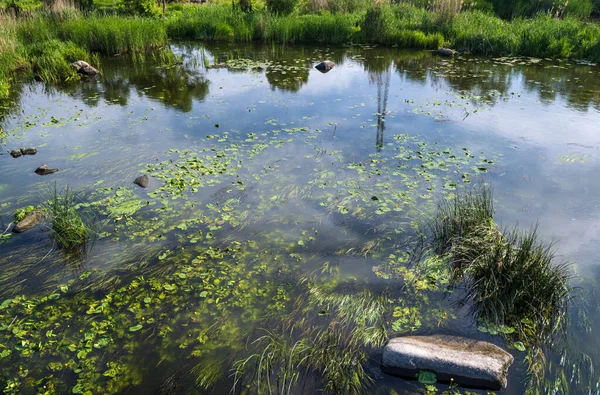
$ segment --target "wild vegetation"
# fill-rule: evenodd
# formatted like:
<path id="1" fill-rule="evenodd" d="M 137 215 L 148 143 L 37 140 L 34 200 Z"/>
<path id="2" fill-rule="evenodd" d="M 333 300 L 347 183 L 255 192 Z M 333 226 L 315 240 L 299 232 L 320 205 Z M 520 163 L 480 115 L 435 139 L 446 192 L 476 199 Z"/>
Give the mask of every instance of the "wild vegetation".
<path id="1" fill-rule="evenodd" d="M 168 393 L 186 385 L 191 392 L 208 391 L 224 384 L 246 393 L 361 393 L 369 391 L 377 370 L 373 354 L 392 336 L 436 330 L 454 321 L 465 321 L 516 353 L 526 365 L 528 394 L 563 391 L 575 394 L 597 386 L 596 362 L 586 355 L 561 354 L 574 296 L 570 267 L 555 261 L 552 246 L 539 238 L 535 228 L 528 231 L 500 227 L 494 220 L 494 200 L 490 189 L 468 186 L 494 165 L 496 159 L 466 148 L 443 147 L 428 137 L 402 133 L 383 139 L 389 81 L 384 75 L 393 65 L 374 56 L 363 64 L 378 92 L 378 110 L 367 123 L 377 122 L 377 152 L 348 154 L 338 147 L 324 144 L 323 129 L 336 130 L 335 122 L 311 127 L 270 118 L 263 121 L 272 131 L 229 130 L 203 115 L 219 133 L 204 135 L 200 144 L 163 153 L 136 151 L 135 164 L 157 184 L 148 191 L 118 182 L 100 180 L 76 199 L 72 189 L 54 190 L 45 198 L 48 218 L 45 236 L 59 255 L 23 244 L 2 235 L 9 252 L 2 256 L 0 315 L 0 390 L 5 393 L 117 393 L 159 387 Z M 185 113 L 207 97 L 209 82 L 177 65 L 184 61 L 167 48 L 171 39 L 283 43 L 367 43 L 426 49 L 447 45 L 475 54 L 599 58 L 599 29 L 563 3 L 520 12 L 523 1 L 501 19 L 490 12 L 500 12 L 495 2 L 471 5 L 456 1 L 385 5 L 346 1 L 273 2 L 169 6 L 165 16 L 154 1 L 126 1 L 113 8 L 90 2 L 77 2 L 77 9 L 9 3 L 0 30 L 0 97 L 10 97 L 12 81 L 28 74 L 48 83 L 79 79 L 69 63 L 83 58 L 102 68 L 100 55 L 136 54 L 141 64 L 148 49 L 163 49 L 148 55 L 160 58 L 160 67 L 151 66 L 152 86 L 130 74 L 114 74 L 89 99 L 126 104 L 130 89 Z M 307 58 L 291 65 L 254 58 L 218 58 L 230 72 L 264 72 L 270 86 L 293 93 L 307 80 Z M 75 265 L 62 277 L 56 269 L 72 256 L 83 262 L 94 233 L 86 209 L 102 218 L 103 244 L 93 266 Z M 484 97 L 464 94 L 459 81 L 455 87 L 465 101 L 499 100 L 497 90 Z M 436 393 L 435 377 L 418 377 L 429 393 Z M 341 267 L 349 262 L 368 271 L 361 277 Z M 95 116 L 78 113 L 71 120 L 89 125 Z M 561 353 L 560 364 L 547 361 L 548 350 Z M 14 220 L 22 219 L 34 206 L 16 210 Z M 93 176 L 115 173 L 113 168 L 99 168 Z M 457 313 L 456 303 L 469 306 L 469 314 Z M 121 246 L 131 250 L 131 259 L 122 259 Z M 23 120 L 24 130 L 42 124 Z M 51 115 L 51 126 L 64 122 Z M 415 107 L 415 114 L 430 111 Z M 432 213 L 431 223 L 421 220 Z M 399 60 L 394 66 L 406 72 Z"/>
<path id="2" fill-rule="evenodd" d="M 340 0 L 299 2 L 291 0 L 277 0 L 247 5 L 232 3 L 210 4 L 201 6 L 172 4 L 160 19 L 162 12 L 153 0 L 114 2 L 111 9 L 99 3 L 65 5 L 61 2 L 43 4 L 14 1 L 3 4 L 6 11 L 0 12 L 0 98 L 8 96 L 10 83 L 18 70 L 29 70 L 44 81 L 65 81 L 75 76 L 68 64 L 74 60 L 90 59 L 91 54 L 110 55 L 141 51 L 166 45 L 168 39 L 194 39 L 250 42 L 255 41 L 286 43 L 375 43 L 407 48 L 437 49 L 442 46 L 450 46 L 464 53 L 492 55 L 518 55 L 540 57 L 576 58 L 600 61 L 600 27 L 595 23 L 584 20 L 595 9 L 589 0 L 576 0 L 563 4 L 556 2 L 500 2 L 488 5 L 484 2 L 476 6 L 453 0 L 439 0 L 423 3 L 417 1 L 386 5 L 375 2 Z M 501 19 L 493 14 L 494 9 L 500 16 L 516 18 L 510 20 Z"/>

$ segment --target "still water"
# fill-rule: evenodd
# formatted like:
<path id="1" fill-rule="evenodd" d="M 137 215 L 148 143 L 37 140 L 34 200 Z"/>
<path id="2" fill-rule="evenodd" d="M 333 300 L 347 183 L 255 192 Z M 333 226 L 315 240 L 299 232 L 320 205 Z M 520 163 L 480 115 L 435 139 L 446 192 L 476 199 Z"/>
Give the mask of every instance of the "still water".
<path id="1" fill-rule="evenodd" d="M 590 63 L 522 58 L 440 58 L 431 53 L 367 47 L 303 47 L 206 45 L 178 42 L 171 47 L 181 62 L 170 62 L 164 51 L 131 58 L 103 58 L 98 79 L 64 86 L 24 82 L 4 110 L 0 182 L 0 232 L 8 228 L 16 208 L 44 204 L 55 188 L 73 190 L 77 207 L 94 232 L 83 255 L 67 256 L 53 240 L 48 223 L 22 234 L 5 233 L 0 241 L 0 353 L 0 381 L 5 393 L 230 393 L 278 392 L 313 393 L 322 389 L 346 394 L 355 387 L 342 385 L 344 373 L 365 369 L 366 394 L 424 393 L 425 385 L 384 375 L 379 370 L 380 347 L 355 347 L 350 341 L 353 328 L 377 327 L 388 337 L 404 334 L 455 334 L 491 341 L 508 349 L 515 357 L 504 394 L 523 394 L 528 381 L 524 355 L 499 337 L 482 332 L 460 289 L 451 292 L 440 277 L 438 286 L 421 289 L 401 275 L 412 242 L 434 214 L 436 201 L 476 184 L 488 183 L 494 190 L 497 223 L 526 230 L 536 225 L 542 238 L 555 242 L 557 261 L 571 261 L 577 297 L 573 300 L 566 343 L 571 360 L 549 347 L 547 382 L 563 381 L 563 388 L 552 393 L 598 393 L 596 373 L 576 375 L 572 366 L 598 363 L 600 313 L 598 309 L 600 188 L 600 67 Z M 330 337 L 315 345 L 331 347 L 329 362 L 341 368 L 337 375 L 323 375 L 322 369 L 297 366 L 298 378 L 273 378 L 256 389 L 251 371 L 266 348 L 291 356 L 305 340 L 325 334 Z M 11 158 L 9 150 L 36 146 L 37 155 Z M 326 58 L 337 64 L 329 73 L 321 74 L 313 66 Z M 42 177 L 33 172 L 41 163 L 61 170 Z M 141 173 L 150 177 L 146 190 L 132 182 Z M 365 311 L 366 318 L 345 308 Z"/>

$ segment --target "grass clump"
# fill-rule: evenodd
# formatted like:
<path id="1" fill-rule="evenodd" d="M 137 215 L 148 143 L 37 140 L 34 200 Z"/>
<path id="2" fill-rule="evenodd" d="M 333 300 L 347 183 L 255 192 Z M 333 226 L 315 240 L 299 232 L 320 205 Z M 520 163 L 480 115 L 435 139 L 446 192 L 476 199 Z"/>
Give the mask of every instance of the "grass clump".
<path id="1" fill-rule="evenodd" d="M 75 69 L 71 65 L 74 61 L 91 58 L 89 53 L 84 49 L 71 42 L 65 42 L 55 39 L 47 41 L 33 44 L 28 47 L 27 53 L 33 68 L 36 77 L 45 82 L 54 82 L 74 80 L 79 78 Z"/>
<path id="2" fill-rule="evenodd" d="M 75 197 L 73 193 L 68 186 L 61 191 L 56 190 L 56 184 L 47 203 L 46 210 L 50 219 L 50 226 L 54 239 L 58 246 L 71 255 L 80 255 L 85 254 L 87 243 L 92 235 L 92 231 L 89 226 L 85 223 L 82 217 L 76 208 Z"/>
<path id="3" fill-rule="evenodd" d="M 536 227 L 528 231 L 508 230 L 503 231 L 494 223 L 492 191 L 486 186 L 463 193 L 451 200 L 442 202 L 438 205 L 438 213 L 430 226 L 434 251 L 439 254 L 449 253 L 456 278 L 466 278 L 467 297 L 473 301 L 479 318 L 496 325 L 507 325 L 517 329 L 535 345 L 542 338 L 547 338 L 563 327 L 566 319 L 566 308 L 571 293 L 570 276 L 567 264 L 555 264 L 552 245 L 539 240 Z"/>

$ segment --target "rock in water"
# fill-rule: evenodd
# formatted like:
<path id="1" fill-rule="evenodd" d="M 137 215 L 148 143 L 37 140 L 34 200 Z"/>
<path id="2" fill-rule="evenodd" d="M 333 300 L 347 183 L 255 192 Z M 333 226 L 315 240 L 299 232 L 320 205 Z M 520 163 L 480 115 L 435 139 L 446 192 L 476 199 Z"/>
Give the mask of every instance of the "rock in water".
<path id="1" fill-rule="evenodd" d="M 88 75 L 91 76 L 99 74 L 99 71 L 87 63 L 87 62 L 79 60 L 81 61 L 72 62 L 71 66 L 75 67 L 77 72 L 80 74 Z"/>
<path id="2" fill-rule="evenodd" d="M 439 382 L 451 382 L 467 387 L 498 390 L 506 387 L 508 369 L 513 361 L 512 355 L 491 343 L 455 336 L 434 335 L 436 336 L 411 336 L 392 338 L 384 348 L 381 365 L 382 371 L 386 373 L 414 379 L 419 372 L 424 371 L 434 372 Z"/>
<path id="3" fill-rule="evenodd" d="M 439 48 L 437 52 L 440 56 L 451 57 L 454 55 L 454 51 L 452 49 L 446 48 Z"/>
<path id="4" fill-rule="evenodd" d="M 141 175 L 143 176 L 139 176 L 134 180 L 134 184 L 135 184 L 143 188 L 147 188 L 149 184 L 149 179 L 147 175 Z"/>
<path id="5" fill-rule="evenodd" d="M 54 173 L 58 171 L 60 169 L 56 168 L 50 168 L 45 164 L 43 164 L 35 170 L 35 173 L 39 175 L 46 175 Z"/>
<path id="6" fill-rule="evenodd" d="M 328 61 L 324 61 L 315 66 L 316 69 L 323 73 L 327 73 L 328 72 L 333 68 L 335 64 L 333 62 L 326 60 Z"/>
<path id="7" fill-rule="evenodd" d="M 22 156 L 22 154 L 21 150 L 12 150 L 10 153 L 10 154 L 13 158 L 17 158 L 21 156 Z"/>
<path id="8" fill-rule="evenodd" d="M 37 152 L 36 148 L 20 148 L 20 152 L 24 155 L 33 155 L 37 154 Z"/>
<path id="9" fill-rule="evenodd" d="M 13 229 L 13 232 L 17 233 L 21 233 L 31 229 L 44 220 L 44 216 L 42 210 L 34 210 L 23 218 L 22 220 L 17 223 Z"/>

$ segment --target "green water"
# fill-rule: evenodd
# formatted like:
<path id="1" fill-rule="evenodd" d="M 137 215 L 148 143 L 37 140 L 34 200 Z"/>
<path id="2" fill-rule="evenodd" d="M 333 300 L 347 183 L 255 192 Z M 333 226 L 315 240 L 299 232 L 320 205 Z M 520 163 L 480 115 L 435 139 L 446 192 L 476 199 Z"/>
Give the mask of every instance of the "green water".
<path id="1" fill-rule="evenodd" d="M 95 81 L 56 86 L 25 82 L 18 86 L 4 112 L 0 182 L 1 231 L 7 229 L 17 208 L 44 203 L 52 188 L 69 186 L 95 235 L 81 255 L 68 257 L 54 241 L 47 223 L 23 234 L 4 233 L 0 243 L 0 382 L 5 393 L 230 393 L 270 392 L 265 381 L 257 389 L 250 371 L 241 375 L 242 360 L 251 366 L 266 346 L 266 336 L 288 346 L 329 333 L 331 350 L 346 351 L 332 363 L 347 372 L 363 367 L 367 394 L 424 393 L 425 385 L 383 375 L 379 369 L 380 339 L 405 334 L 456 334 L 491 341 L 508 349 L 515 357 L 505 394 L 522 394 L 528 382 L 524 355 L 498 336 L 482 332 L 461 289 L 449 290 L 447 269 L 432 262 L 425 271 L 409 264 L 411 247 L 435 211 L 435 202 L 476 184 L 489 183 L 494 189 L 497 223 L 527 229 L 537 224 L 543 238 L 556 241 L 557 260 L 573 261 L 574 285 L 579 287 L 570 311 L 571 325 L 561 347 L 548 347 L 547 393 L 560 382 L 573 393 L 598 393 L 596 376 L 576 373 L 585 351 L 595 367 L 600 337 L 594 332 L 600 317 L 597 306 L 599 188 L 596 179 L 600 164 L 600 69 L 595 65 L 535 59 L 440 58 L 430 53 L 366 47 L 323 48 L 309 47 L 211 46 L 177 42 L 173 47 L 184 63 L 165 66 L 159 56 L 103 58 L 101 76 Z M 351 392 L 338 377 L 298 367 L 299 381 L 289 389 L 292 393 Z M 14 159 L 7 152 L 22 147 L 37 147 L 38 154 Z M 337 64 L 328 74 L 320 74 L 313 65 L 328 58 Z M 40 177 L 33 171 L 42 164 L 61 169 L 55 174 Z M 353 328 L 371 341 L 367 346 L 351 344 Z M 141 173 L 150 176 L 150 186 L 144 190 L 132 182 Z"/>

